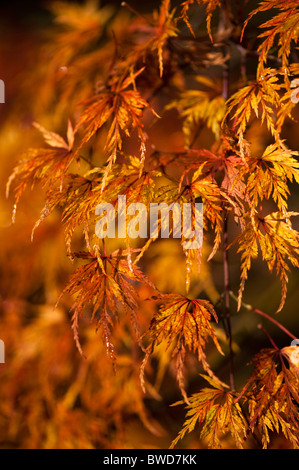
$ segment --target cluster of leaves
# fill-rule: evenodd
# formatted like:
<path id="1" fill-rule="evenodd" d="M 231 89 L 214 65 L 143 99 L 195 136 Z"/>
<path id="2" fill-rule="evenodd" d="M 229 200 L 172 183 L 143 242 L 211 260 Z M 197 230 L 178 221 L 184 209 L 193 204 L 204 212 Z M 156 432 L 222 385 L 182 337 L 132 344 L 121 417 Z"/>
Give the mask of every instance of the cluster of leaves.
<path id="1" fill-rule="evenodd" d="M 214 380 L 207 376 L 203 376 L 213 388 L 204 388 L 198 393 L 191 396 L 184 426 L 172 444 L 173 447 L 188 432 L 192 431 L 198 423 L 201 427 L 200 438 L 206 440 L 208 445 L 213 448 L 221 448 L 221 436 L 230 433 L 237 447 L 244 448 L 249 433 L 253 435 L 260 447 L 267 448 L 270 442 L 269 432 L 283 433 L 296 449 L 299 445 L 298 436 L 299 425 L 298 406 L 299 402 L 298 387 L 298 365 L 292 362 L 289 369 L 284 361 L 290 356 L 288 351 L 267 348 L 262 350 L 253 358 L 254 368 L 251 376 L 240 393 L 226 390 Z M 278 364 L 276 358 L 280 359 L 281 370 L 277 372 Z"/>
<path id="2" fill-rule="evenodd" d="M 51 125 L 61 130 L 68 121 L 66 140 L 57 132 L 47 130 L 47 123 L 34 123 L 48 146 L 26 150 L 9 179 L 6 192 L 14 185 L 15 209 L 26 187 L 41 184 L 45 191 L 46 202 L 34 231 L 49 214 L 60 213 L 68 255 L 80 265 L 73 272 L 62 294 L 72 297 L 72 325 L 75 341 L 81 354 L 89 357 L 79 339 L 79 320 L 87 313 L 101 331 L 106 352 L 114 365 L 124 346 L 117 331 L 117 319 L 125 329 L 130 324 L 143 355 L 139 363 L 142 391 L 159 395 L 147 377 L 151 358 L 158 360 L 160 370 L 165 369 L 165 361 L 175 362 L 176 379 L 188 408 L 186 421 L 173 446 L 199 423 L 202 427 L 200 436 L 212 447 L 221 447 L 221 435 L 230 431 L 237 447 L 242 447 L 249 433 L 265 448 L 270 444 L 269 431 L 281 432 L 294 447 L 298 447 L 298 378 L 293 370 L 287 368 L 280 353 L 282 369 L 278 374 L 274 357 L 277 351 L 261 351 L 254 360 L 255 370 L 240 394 L 217 377 L 209 362 L 205 351 L 209 338 L 222 356 L 221 334 L 216 324 L 221 315 L 231 356 L 231 328 L 227 302 L 228 286 L 225 281 L 226 315 L 216 313 L 216 305 L 221 299 L 206 264 L 224 248 L 224 270 L 227 277 L 227 250 L 236 244 L 240 253 L 241 277 L 238 300 L 238 311 L 252 262 L 260 253 L 270 272 L 275 271 L 282 284 L 281 299 L 277 311 L 282 309 L 286 300 L 289 265 L 299 267 L 299 234 L 292 225 L 291 217 L 299 214 L 288 210 L 289 184 L 299 181 L 298 153 L 289 149 L 280 134 L 296 103 L 293 98 L 298 65 L 293 59 L 298 36 L 299 2 L 264 1 L 248 16 L 242 34 L 244 38 L 251 18 L 261 12 L 271 10 L 274 16 L 260 27 L 264 28 L 256 56 L 256 67 L 249 82 L 245 71 L 247 58 L 253 50 L 242 48 L 241 85 L 229 82 L 230 58 L 239 52 L 241 33 L 231 20 L 234 14 L 229 2 L 217 0 L 187 0 L 173 8 L 169 0 L 162 0 L 159 10 L 150 15 L 129 15 L 127 11 L 115 15 L 109 7 L 100 8 L 92 0 L 81 6 L 57 2 L 51 7 L 59 27 L 51 41 L 41 48 L 40 73 L 44 77 L 40 98 L 33 108 L 35 120 L 43 119 L 42 106 L 48 106 Z M 148 209 L 153 202 L 203 203 L 203 246 L 195 250 L 184 249 L 185 236 L 181 233 L 182 250 L 185 260 L 185 292 L 160 292 L 146 272 L 146 256 L 150 256 L 153 238 L 101 240 L 95 236 L 95 209 L 100 202 L 109 202 L 119 214 L 118 195 L 125 195 L 128 204 L 142 202 Z M 188 398 L 184 375 L 187 355 L 197 357 L 211 386 Z M 174 111 L 181 122 L 181 144 L 174 149 L 166 138 L 166 150 L 150 139 L 154 129 L 167 121 Z M 261 154 L 255 154 L 246 138 L 254 121 L 264 126 L 270 142 Z M 142 286 L 150 296 L 151 318 L 148 326 L 144 325 L 139 296 Z M 227 243 L 227 219 L 233 220 L 240 232 L 231 243 Z M 206 10 L 206 30 L 196 26 L 197 13 Z M 140 391 L 137 402 L 140 416 L 147 423 Z M 141 226 L 142 220 L 127 214 L 126 222 Z M 53 82 L 59 106 L 51 102 Z M 212 26 L 217 11 L 220 18 L 214 33 Z M 80 250 L 73 250 L 73 244 L 80 244 Z M 80 394 L 84 395 L 80 374 Z M 209 280 L 200 285 L 203 275 Z M 205 131 L 205 140 L 199 137 Z"/>

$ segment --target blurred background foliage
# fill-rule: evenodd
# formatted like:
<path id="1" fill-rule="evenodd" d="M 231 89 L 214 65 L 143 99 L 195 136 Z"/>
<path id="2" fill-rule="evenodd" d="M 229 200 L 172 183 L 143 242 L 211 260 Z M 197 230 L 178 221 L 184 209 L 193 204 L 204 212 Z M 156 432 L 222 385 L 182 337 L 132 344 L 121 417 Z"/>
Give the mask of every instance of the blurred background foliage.
<path id="1" fill-rule="evenodd" d="M 181 398 L 169 355 L 160 347 L 150 365 L 149 378 L 152 385 L 144 396 L 139 383 L 139 370 L 142 354 L 135 342 L 130 321 L 121 317 L 114 332 L 114 341 L 118 345 L 116 374 L 107 358 L 102 341 L 87 317 L 82 319 L 80 329 L 81 339 L 87 359 L 82 358 L 75 346 L 71 329 L 69 309 L 72 300 L 64 298 L 55 310 L 55 303 L 75 267 L 66 255 L 63 229 L 58 210 L 52 213 L 38 228 L 31 243 L 31 232 L 43 206 L 44 195 L 42 187 L 26 190 L 17 210 L 16 222 L 12 225 L 13 197 L 5 198 L 5 184 L 23 150 L 43 142 L 31 122 L 37 121 L 47 128 L 65 134 L 68 116 L 75 120 L 78 112 L 77 104 L 90 95 L 92 85 L 106 68 L 107 58 L 113 54 L 111 38 L 115 29 L 121 41 L 125 39 L 134 15 L 117 1 L 101 1 L 102 13 L 91 20 L 88 29 L 91 39 L 94 33 L 100 47 L 82 56 L 72 43 L 73 37 L 59 35 L 60 24 L 52 22 L 61 5 L 55 2 L 13 2 L 1 2 L 0 29 L 0 77 L 5 83 L 6 103 L 0 105 L 1 192 L 0 205 L 0 337 L 5 343 L 5 364 L 0 364 L 0 448 L 167 448 L 182 426 L 185 413 L 183 406 L 169 406 Z M 250 359 L 263 346 L 269 346 L 268 340 L 257 325 L 262 323 L 280 347 L 288 346 L 290 339 L 271 323 L 242 308 L 238 314 L 232 301 L 232 326 L 234 341 L 236 386 L 240 388 L 251 372 Z M 185 258 L 174 240 L 162 240 L 153 245 L 142 262 L 143 267 L 162 292 L 185 292 Z M 272 315 L 279 304 L 280 283 L 258 259 L 253 264 L 245 290 L 244 301 Z M 158 148 L 183 148 L 181 125 L 175 112 L 170 111 L 148 131 L 150 143 Z M 192 292 L 215 301 L 223 289 L 222 256 L 220 252 L 209 264 L 203 263 L 200 282 L 194 276 L 191 286 Z M 298 335 L 299 270 L 292 270 L 285 307 L 275 318 L 294 334 Z M 198 391 L 203 384 L 201 367 L 191 355 L 186 364 L 186 386 L 188 394 Z M 246 137 L 256 152 L 268 144 L 269 134 L 257 121 L 251 127 Z M 139 319 L 144 331 L 151 319 L 151 304 L 145 300 L 151 293 L 144 286 L 140 288 Z M 222 379 L 227 376 L 228 363 L 210 348 L 207 352 L 212 367 Z M 299 150 L 298 122 L 288 121 L 283 135 L 292 149 Z M 236 294 L 239 284 L 239 258 L 232 249 L 229 256 L 232 289 Z M 145 15 L 160 5 L 157 1 L 139 2 L 130 0 L 130 5 Z M 177 446 L 187 448 L 204 448 L 194 431 Z M 245 41 L 256 42 L 256 17 L 249 23 Z M 298 187 L 291 188 L 290 210 L 298 211 L 299 196 Z M 160 111 L 169 99 L 163 92 L 155 97 L 154 108 Z M 203 130 L 200 137 L 201 146 L 209 146 L 211 139 L 210 131 Z M 246 4 L 240 14 L 243 19 L 258 2 L 235 2 Z M 232 56 L 229 68 L 233 77 L 237 58 Z M 285 441 L 276 437 L 273 447 L 285 447 Z M 79 6 L 78 13 L 74 11 L 73 22 L 82 19 Z M 222 347 L 227 351 L 220 324 L 218 334 L 223 341 Z M 73 243 L 80 248 L 82 241 L 79 234 Z M 232 225 L 229 234 L 231 241 L 237 233 Z M 229 448 L 232 444 L 228 437 L 222 445 Z M 298 106 L 293 116 L 299 119 Z M 256 68 L 256 61 L 252 59 L 251 68 Z"/>

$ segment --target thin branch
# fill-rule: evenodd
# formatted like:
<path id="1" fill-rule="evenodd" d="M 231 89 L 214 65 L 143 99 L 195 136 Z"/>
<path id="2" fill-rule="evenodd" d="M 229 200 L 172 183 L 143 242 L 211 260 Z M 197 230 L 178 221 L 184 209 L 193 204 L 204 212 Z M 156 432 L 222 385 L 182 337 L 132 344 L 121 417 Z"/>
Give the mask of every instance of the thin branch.
<path id="1" fill-rule="evenodd" d="M 258 329 L 262 330 L 267 337 L 274 348 L 275 349 L 279 351 L 279 348 L 278 347 L 267 330 L 260 324 L 257 325 Z"/>
<path id="2" fill-rule="evenodd" d="M 86 157 L 81 154 L 80 153 L 79 158 L 87 163 L 92 169 L 95 168 L 95 165 Z"/>
<path id="3" fill-rule="evenodd" d="M 251 306 L 252 305 L 247 304 L 242 301 L 241 304 L 243 307 L 250 311 L 252 311 L 258 314 L 259 315 L 264 317 L 273 323 L 283 331 L 289 336 L 293 339 L 297 339 L 294 335 L 276 320 L 264 312 Z M 238 301 L 237 296 L 231 291 L 230 290 L 230 295 L 234 300 Z"/>
<path id="4" fill-rule="evenodd" d="M 230 376 L 230 385 L 232 390 L 235 390 L 234 377 L 233 357 L 232 340 L 231 322 L 230 315 L 230 288 L 229 273 L 228 250 L 227 251 L 228 243 L 228 220 L 227 213 L 224 220 L 223 235 L 223 255 L 224 277 L 224 304 L 225 316 L 227 327 L 227 336 L 229 348 L 229 354 Z"/>

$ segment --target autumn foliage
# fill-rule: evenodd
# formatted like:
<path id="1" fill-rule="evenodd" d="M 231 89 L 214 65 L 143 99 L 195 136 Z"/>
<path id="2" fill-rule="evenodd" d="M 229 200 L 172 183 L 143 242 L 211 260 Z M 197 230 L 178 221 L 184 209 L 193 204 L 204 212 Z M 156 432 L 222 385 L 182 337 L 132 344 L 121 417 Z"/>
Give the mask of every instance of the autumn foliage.
<path id="1" fill-rule="evenodd" d="M 6 196 L 2 241 L 6 255 L 1 255 L 3 286 L 0 336 L 6 344 L 6 364 L 1 366 L 0 411 L 1 447 L 30 448 L 177 448 L 299 448 L 299 392 L 298 346 L 289 344 L 296 338 L 296 270 L 299 266 L 299 237 L 296 206 L 299 178 L 297 116 L 299 80 L 298 38 L 299 1 L 267 0 L 261 2 L 218 0 L 157 1 L 155 7 L 137 11 L 129 4 L 87 2 L 50 2 L 47 28 L 35 32 L 39 40 L 27 45 L 35 53 L 28 68 L 15 81 L 9 111 L 2 120 L 1 140 Z M 118 195 L 125 195 L 128 203 L 142 203 L 149 209 L 151 203 L 203 203 L 203 246 L 197 249 L 184 249 L 184 234 L 178 239 L 120 237 L 100 239 L 95 234 L 97 204 L 105 202 L 112 204 L 118 214 Z M 295 300 L 288 305 L 288 284 Z"/>

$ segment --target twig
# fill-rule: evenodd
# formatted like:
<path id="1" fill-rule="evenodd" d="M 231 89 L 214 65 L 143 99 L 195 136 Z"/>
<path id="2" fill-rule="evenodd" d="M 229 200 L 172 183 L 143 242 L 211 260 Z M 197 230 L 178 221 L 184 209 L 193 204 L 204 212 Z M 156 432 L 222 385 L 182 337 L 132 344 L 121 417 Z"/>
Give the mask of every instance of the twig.
<path id="1" fill-rule="evenodd" d="M 228 245 L 228 220 L 227 213 L 224 220 L 223 235 L 223 255 L 224 277 L 224 302 L 225 316 L 227 327 L 227 335 L 229 347 L 229 354 L 230 376 L 230 381 L 231 389 L 235 391 L 234 376 L 233 357 L 232 340 L 232 336 L 230 314 L 230 295 L 229 274 L 228 251 L 227 249 Z"/>
<path id="2" fill-rule="evenodd" d="M 276 344 L 267 330 L 260 324 L 257 325 L 258 329 L 262 330 L 265 334 L 271 343 L 273 347 L 277 350 L 279 350 L 278 346 Z"/>
<path id="3" fill-rule="evenodd" d="M 95 168 L 95 165 L 86 157 L 80 154 L 79 157 L 81 159 L 87 163 L 92 169 Z"/>
<path id="4" fill-rule="evenodd" d="M 251 306 L 252 305 L 247 304 L 242 301 L 241 304 L 243 307 L 250 311 L 252 311 L 258 314 L 259 315 L 264 317 L 273 323 L 277 326 L 289 336 L 293 339 L 297 339 L 294 335 L 276 320 L 264 312 Z M 237 297 L 235 295 L 232 291 L 230 291 L 230 295 L 234 300 L 238 301 Z"/>

